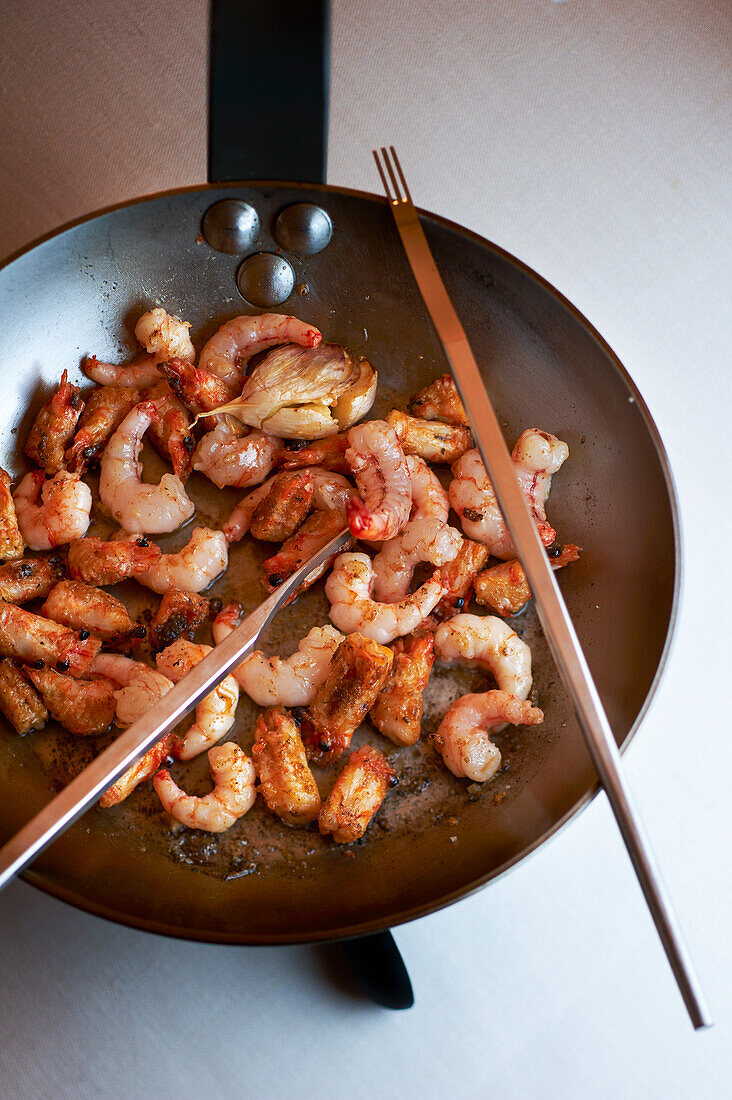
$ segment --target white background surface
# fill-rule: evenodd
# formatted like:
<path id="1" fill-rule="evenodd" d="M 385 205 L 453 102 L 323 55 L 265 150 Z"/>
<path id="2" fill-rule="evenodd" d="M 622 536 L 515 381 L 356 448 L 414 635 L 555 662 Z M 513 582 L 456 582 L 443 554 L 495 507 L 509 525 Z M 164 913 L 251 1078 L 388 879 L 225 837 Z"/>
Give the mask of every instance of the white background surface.
<path id="1" fill-rule="evenodd" d="M 173 942 L 117 927 L 69 909 L 18 882 L 0 896 L 0 972 L 4 1017 L 0 1037 L 0 1093 L 7 1097 L 290 1096 L 723 1097 L 732 1091 L 732 1010 L 729 663 L 726 651 L 730 535 L 726 459 L 730 400 L 729 217 L 729 9 L 724 2 L 598 0 L 395 3 L 334 0 L 329 183 L 377 190 L 370 148 L 387 140 L 396 144 L 418 203 L 496 240 L 551 280 L 591 319 L 631 371 L 661 430 L 677 481 L 685 535 L 685 588 L 676 642 L 664 681 L 625 763 L 716 1019 L 714 1030 L 693 1035 L 603 797 L 529 861 L 476 896 L 396 932 L 417 993 L 415 1009 L 390 1015 L 338 986 L 329 949 L 241 949 Z M 26 2 L 4 12 L 6 50 L 1 79 L 3 253 L 89 209 L 166 187 L 205 179 L 205 3 L 85 2 Z"/>

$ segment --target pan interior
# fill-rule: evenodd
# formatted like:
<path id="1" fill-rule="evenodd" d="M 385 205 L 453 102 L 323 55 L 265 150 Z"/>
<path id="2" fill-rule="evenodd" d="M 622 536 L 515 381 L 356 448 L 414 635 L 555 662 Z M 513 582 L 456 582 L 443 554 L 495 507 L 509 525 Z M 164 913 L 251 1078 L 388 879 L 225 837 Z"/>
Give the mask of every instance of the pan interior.
<path id="1" fill-rule="evenodd" d="M 402 778 L 361 843 L 345 848 L 323 842 L 317 833 L 286 829 L 258 806 L 229 832 L 219 835 L 164 830 L 154 793 L 141 789 L 115 811 L 92 810 L 39 859 L 27 876 L 33 883 L 93 912 L 155 931 L 228 942 L 281 942 L 343 935 L 408 919 L 469 891 L 530 851 L 577 807 L 593 788 L 594 775 L 571 709 L 531 610 L 514 623 L 532 647 L 536 696 L 547 717 L 541 727 L 497 736 L 507 767 L 483 790 L 447 774 L 426 741 L 398 751 L 365 726 L 354 739 L 379 744 Z M 235 290 L 238 258 L 216 253 L 200 237 L 201 217 L 217 199 L 239 196 L 256 207 L 263 229 L 257 248 L 275 250 L 270 231 L 277 213 L 291 201 L 315 201 L 326 208 L 335 227 L 332 242 L 323 252 L 308 258 L 290 257 L 296 271 L 296 292 L 281 308 L 319 326 L 328 340 L 347 345 L 371 360 L 380 372 L 375 416 L 387 414 L 447 367 L 406 263 L 385 202 L 328 188 L 258 185 L 172 193 L 103 214 L 52 237 L 0 271 L 5 399 L 0 410 L 3 467 L 16 474 L 24 468 L 19 453 L 32 417 L 65 368 L 78 383 L 82 356 L 119 360 L 135 348 L 131 330 L 140 313 L 158 304 L 190 321 L 197 349 L 225 319 L 250 310 Z M 626 742 L 646 702 L 663 659 L 675 603 L 676 546 L 673 501 L 662 458 L 643 405 L 606 345 L 562 298 L 512 257 L 452 224 L 426 216 L 426 232 L 481 367 L 510 445 L 525 427 L 542 427 L 568 442 L 571 456 L 554 482 L 548 512 L 560 538 L 583 547 L 580 561 L 561 573 L 561 586 L 619 744 Z M 0 826 L 2 838 L 18 828 L 99 749 L 58 729 L 18 738 L 3 721 Z M 264 640 L 265 649 L 287 655 L 310 626 L 329 621 L 321 583 L 280 615 Z M 249 544 L 234 547 L 226 577 L 209 593 L 255 607 L 262 599 L 257 567 L 268 548 Z M 489 685 L 476 671 L 436 668 L 425 697 L 425 730 L 431 733 L 453 697 Z M 243 493 L 217 490 L 196 474 L 189 482 L 200 522 L 217 525 Z M 242 697 L 234 736 L 248 750 L 257 707 Z M 207 790 L 206 757 L 186 766 L 184 785 L 194 794 Z M 187 540 L 190 528 L 169 538 L 170 549 Z M 333 777 L 320 775 L 324 792 Z"/>

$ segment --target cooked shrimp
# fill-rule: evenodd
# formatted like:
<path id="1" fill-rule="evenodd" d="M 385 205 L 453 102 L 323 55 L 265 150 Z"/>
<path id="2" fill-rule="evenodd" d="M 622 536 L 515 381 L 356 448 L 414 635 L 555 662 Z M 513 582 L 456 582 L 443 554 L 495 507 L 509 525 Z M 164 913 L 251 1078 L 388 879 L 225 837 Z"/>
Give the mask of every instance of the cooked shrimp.
<path id="1" fill-rule="evenodd" d="M 326 624 L 322 627 L 313 627 L 299 643 L 297 651 L 290 658 L 267 657 L 259 650 L 252 652 L 233 672 L 241 688 L 260 706 L 305 706 L 312 702 L 318 689 L 326 677 L 330 660 L 343 639 L 343 634 Z M 222 642 L 238 624 L 241 614 L 240 606 L 232 603 L 225 606 L 213 622 L 213 636 L 216 644 Z"/>
<path id="2" fill-rule="evenodd" d="M 412 491 L 412 509 L 410 519 L 434 518 L 444 524 L 448 523 L 449 503 L 447 491 L 443 487 L 438 478 L 428 466 L 425 461 L 417 456 L 409 455 L 406 459 Z"/>
<path id="3" fill-rule="evenodd" d="M 410 474 L 403 451 L 394 433 L 385 421 L 371 421 L 353 428 L 348 433 L 349 446 L 346 457 L 357 484 L 361 498 L 353 497 L 348 503 L 346 511 L 351 531 L 355 537 L 373 540 L 386 540 L 395 536 L 406 524 L 409 518 L 412 500 Z"/>
<path id="4" fill-rule="evenodd" d="M 325 470 L 341 474 L 348 474 L 350 470 L 345 454 L 349 446 L 347 432 L 312 441 L 303 440 L 291 441 L 278 455 L 277 464 L 286 469 L 299 469 L 311 466 L 318 466 Z"/>
<path id="5" fill-rule="evenodd" d="M 276 554 L 262 562 L 263 583 L 268 592 L 272 592 L 319 550 L 345 528 L 345 516 L 339 512 L 319 510 L 308 516 L 296 533 L 287 540 Z M 303 587 L 309 587 L 328 571 L 337 555 L 334 555 L 315 572 L 309 575 L 307 582 Z"/>
<path id="6" fill-rule="evenodd" d="M 228 549 L 226 539 L 222 532 L 204 527 L 195 527 L 189 541 L 178 553 L 163 554 L 146 572 L 137 575 L 137 581 L 158 593 L 164 593 L 173 586 L 195 594 L 205 589 L 226 570 L 228 562 Z"/>
<path id="7" fill-rule="evenodd" d="M 435 380 L 416 394 L 410 403 L 410 411 L 416 417 L 431 421 L 435 420 L 454 425 L 469 426 L 469 422 L 451 375 L 447 374 Z"/>
<path id="8" fill-rule="evenodd" d="M 314 493 L 315 485 L 312 473 L 306 469 L 301 471 L 285 471 L 276 475 L 265 498 L 258 503 L 252 515 L 250 530 L 253 537 L 259 540 L 281 543 L 294 534 L 309 513 Z"/>
<path id="9" fill-rule="evenodd" d="M 265 499 L 275 479 L 275 475 L 243 497 L 234 509 L 223 527 L 223 534 L 228 542 L 236 542 L 241 540 L 249 531 L 253 514 L 259 503 Z"/>
<path id="10" fill-rule="evenodd" d="M 113 585 L 129 577 L 136 577 L 150 569 L 161 556 L 161 548 L 142 536 L 126 536 L 122 539 L 104 540 L 91 536 L 76 540 L 70 544 L 68 552 L 68 567 L 72 578 L 93 585 Z"/>
<path id="11" fill-rule="evenodd" d="M 391 650 L 356 632 L 343 639 L 330 661 L 326 676 L 308 709 L 301 714 L 301 733 L 309 758 L 322 765 L 330 764 L 348 748 L 354 732 L 366 716 L 383 686 L 391 668 L 393 657 Z"/>
<path id="12" fill-rule="evenodd" d="M 452 468 L 453 476 L 449 491 L 450 503 L 460 518 L 463 529 L 468 537 L 485 543 L 495 557 L 503 559 L 514 557 L 516 552 L 477 447 L 467 452 Z M 555 532 L 546 519 L 545 505 L 551 486 L 551 479 L 570 454 L 567 445 L 551 434 L 529 428 L 522 434 L 513 450 L 512 457 L 521 487 L 526 497 L 544 546 L 554 542 Z"/>
<path id="13" fill-rule="evenodd" d="M 49 668 L 37 669 L 26 665 L 25 672 L 35 686 L 51 716 L 71 733 L 80 736 L 93 736 L 104 732 L 111 726 L 115 713 L 114 687 L 108 680 L 82 680 L 63 675 Z"/>
<path id="14" fill-rule="evenodd" d="M 13 494 L 18 521 L 22 535 L 31 550 L 47 550 L 80 538 L 84 535 L 89 525 L 92 505 L 92 493 L 88 486 L 81 480 L 79 475 L 62 471 L 47 481 L 44 471 L 32 470 L 22 480 Z"/>
<path id="15" fill-rule="evenodd" d="M 101 385 L 145 388 L 153 385 L 160 380 L 157 363 L 174 357 L 192 361 L 196 355 L 189 336 L 189 324 L 169 315 L 164 309 L 158 307 L 143 314 L 136 324 L 135 335 L 146 351 L 129 365 L 115 365 L 101 362 L 94 357 L 84 360 L 83 369 L 90 378 Z"/>
<path id="16" fill-rule="evenodd" d="M 487 569 L 477 575 L 475 582 L 475 598 L 477 602 L 504 618 L 518 615 L 532 595 L 523 567 L 518 559 L 513 559 Z M 579 558 L 580 548 L 572 544 L 568 544 L 563 547 L 557 547 L 555 554 L 552 547 L 547 551 L 552 569 L 556 571 Z"/>
<path id="17" fill-rule="evenodd" d="M 210 750 L 208 754 L 214 790 L 203 798 L 185 794 L 175 783 L 167 770 L 162 770 L 155 775 L 153 781 L 155 789 L 165 810 L 183 825 L 211 832 L 222 832 L 229 828 L 252 807 L 256 799 L 255 781 L 256 775 L 252 760 L 235 744 L 230 742 Z"/>
<path id="18" fill-rule="evenodd" d="M 176 740 L 176 735 L 172 730 L 155 744 L 110 787 L 101 797 L 99 802 L 100 806 L 107 808 L 119 804 L 124 800 L 143 782 L 151 778 L 165 760 L 170 759 Z"/>
<path id="19" fill-rule="evenodd" d="M 515 725 L 535 725 L 543 722 L 543 712 L 515 696 L 499 689 L 480 694 L 468 694 L 455 701 L 448 710 L 434 737 L 434 746 L 451 772 L 456 776 L 468 778 L 476 782 L 486 782 L 494 776 L 501 763 L 501 753 L 490 737 L 491 732 L 500 730 L 508 723 Z"/>
<path id="20" fill-rule="evenodd" d="M 117 725 L 124 728 L 131 725 L 150 710 L 173 686 L 171 680 L 159 672 L 143 664 L 134 663 L 138 666 L 131 670 L 129 677 L 115 693 L 115 718 Z"/>
<path id="21" fill-rule="evenodd" d="M 506 623 L 497 617 L 460 614 L 439 626 L 435 633 L 435 651 L 440 660 L 447 662 L 458 662 L 488 669 L 493 675 L 499 689 L 523 699 L 528 697 L 532 682 L 530 649 Z"/>
<path id="22" fill-rule="evenodd" d="M 19 735 L 23 736 L 32 731 L 42 729 L 48 720 L 48 712 L 37 692 L 11 659 L 0 660 L 0 709 Z"/>
<path id="23" fill-rule="evenodd" d="M 89 630 L 111 648 L 129 648 L 144 638 L 146 630 L 131 619 L 125 605 L 119 600 L 100 589 L 75 580 L 61 580 L 52 589 L 41 609 L 41 613 L 46 617 L 65 626 L 78 630 Z"/>
<path id="24" fill-rule="evenodd" d="M 417 455 L 428 462 L 451 464 L 472 447 L 472 436 L 469 428 L 441 423 L 413 417 L 394 409 L 387 417 L 387 422 L 395 433 L 405 455 Z"/>
<path id="25" fill-rule="evenodd" d="M 64 468 L 65 450 L 73 436 L 80 416 L 84 408 L 84 402 L 81 398 L 79 389 L 68 382 L 68 373 L 64 370 L 58 390 L 42 407 L 35 419 L 24 448 L 24 453 L 50 476 L 55 475 Z"/>
<path id="26" fill-rule="evenodd" d="M 193 456 L 193 468 L 207 476 L 218 488 L 254 486 L 262 482 L 271 472 L 282 446 L 281 441 L 260 430 L 249 430 L 240 426 L 229 417 L 222 418 L 219 423 L 202 437 Z"/>
<path id="27" fill-rule="evenodd" d="M 25 546 L 18 524 L 14 500 L 12 494 L 10 477 L 4 469 L 0 468 L 0 561 L 10 561 L 22 557 Z"/>
<path id="28" fill-rule="evenodd" d="M 191 473 L 193 452 L 195 445 L 195 439 L 192 433 L 192 422 L 188 410 L 178 398 L 174 395 L 167 382 L 161 380 L 144 393 L 144 399 L 155 403 L 159 415 L 151 422 L 148 431 L 149 437 L 155 448 L 163 458 L 169 460 L 176 475 L 185 481 Z"/>
<path id="29" fill-rule="evenodd" d="M 468 603 L 477 574 L 484 568 L 490 557 L 490 550 L 483 544 L 464 538 L 455 557 L 437 570 L 437 575 L 445 587 L 445 594 L 441 599 L 429 619 L 425 621 L 420 629 L 434 630 L 439 623 L 452 617 Z"/>
<path id="30" fill-rule="evenodd" d="M 316 782 L 308 766 L 304 747 L 296 724 L 290 715 L 275 708 L 259 715 L 255 728 L 255 741 L 252 748 L 252 757 L 255 769 L 260 782 L 260 791 L 269 810 L 274 813 L 287 825 L 293 827 L 303 827 L 317 818 L 321 805 L 321 799 Z"/>
<path id="31" fill-rule="evenodd" d="M 194 414 L 201 415 L 211 412 L 221 405 L 229 401 L 237 391 L 228 386 L 219 378 L 181 358 L 173 358 L 159 364 L 159 371 L 165 378 L 176 397 Z"/>
<path id="32" fill-rule="evenodd" d="M 308 348 L 317 347 L 322 337 L 318 329 L 291 316 L 270 313 L 257 316 L 239 316 L 225 323 L 205 345 L 199 358 L 199 367 L 221 379 L 232 388 L 241 388 L 246 363 L 258 352 L 283 344 L 295 344 Z"/>
<path id="33" fill-rule="evenodd" d="M 370 598 L 375 579 L 373 564 L 366 554 L 346 553 L 337 557 L 325 587 L 326 595 L 331 603 L 330 618 L 337 627 L 345 632 L 358 631 L 383 644 L 414 631 L 433 609 L 445 591 L 442 582 L 434 576 L 413 593 L 396 603 L 379 603 Z"/>
<path id="34" fill-rule="evenodd" d="M 140 399 L 140 391 L 134 388 L 119 386 L 104 386 L 98 385 L 89 394 L 71 446 L 66 453 L 66 460 L 70 470 L 82 474 L 100 457 L 109 438 Z"/>
<path id="35" fill-rule="evenodd" d="M 335 842 L 343 844 L 350 843 L 362 837 L 389 790 L 398 784 L 397 775 L 380 752 L 369 745 L 365 745 L 351 755 L 345 767 L 338 777 L 318 816 L 319 829 L 322 835 L 331 834 Z"/>
<path id="36" fill-rule="evenodd" d="M 160 604 L 149 624 L 149 637 L 151 648 L 155 652 L 166 648 L 183 635 L 192 641 L 196 630 L 209 615 L 209 600 L 197 594 L 186 592 L 179 588 L 173 586 L 164 593 Z"/>
<path id="37" fill-rule="evenodd" d="M 133 533 L 166 533 L 175 530 L 191 518 L 195 510 L 194 504 L 187 496 L 182 482 L 176 474 L 165 473 L 157 486 L 143 483 L 140 456 L 144 434 L 158 413 L 155 402 L 142 402 L 131 411 L 111 438 L 101 459 L 99 488 L 100 497 L 106 509 L 126 531 Z"/>
<path id="38" fill-rule="evenodd" d="M 377 600 L 387 603 L 394 603 L 407 598 L 415 567 L 421 562 L 442 566 L 454 559 L 463 540 L 461 534 L 455 529 L 434 518 L 411 519 L 402 532 L 385 544 L 373 560 L 372 565 L 375 576 L 374 594 Z"/>
<path id="39" fill-rule="evenodd" d="M 369 714 L 370 719 L 378 731 L 399 746 L 413 745 L 420 737 L 423 708 L 423 694 L 428 682 L 434 658 L 432 636 L 406 641 L 400 638 L 390 647 L 395 655 L 392 669 Z"/>
<path id="40" fill-rule="evenodd" d="M 84 675 L 101 647 L 101 640 L 90 636 L 87 630 L 76 632 L 4 601 L 0 601 L 0 655 L 16 658 L 24 663 L 55 666 L 57 670 L 75 677 Z"/>
<path id="41" fill-rule="evenodd" d="M 195 722 L 188 730 L 184 737 L 177 739 L 173 755 L 184 760 L 191 759 L 219 741 L 228 733 L 234 724 L 239 695 L 239 689 L 234 676 L 229 674 L 196 705 Z M 175 684 L 213 650 L 210 646 L 196 644 L 184 639 L 179 639 L 156 656 L 156 669 Z"/>
<path id="42" fill-rule="evenodd" d="M 35 598 L 45 598 L 64 574 L 63 562 L 57 555 L 47 558 L 20 559 L 0 567 L 0 598 L 14 604 L 23 604 Z"/>

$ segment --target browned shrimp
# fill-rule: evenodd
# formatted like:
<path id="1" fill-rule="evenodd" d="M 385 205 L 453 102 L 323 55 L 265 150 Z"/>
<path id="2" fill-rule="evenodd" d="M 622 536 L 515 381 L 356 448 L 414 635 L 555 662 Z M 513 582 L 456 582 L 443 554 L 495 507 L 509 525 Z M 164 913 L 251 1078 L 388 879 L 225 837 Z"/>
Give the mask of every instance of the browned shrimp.
<path id="1" fill-rule="evenodd" d="M 351 843 L 363 836 L 370 822 L 380 807 L 389 789 L 399 784 L 397 775 L 380 752 L 369 745 L 365 745 L 351 755 L 345 767 L 338 777 L 318 816 L 319 831 L 324 835 L 331 834 L 336 843 Z"/>
<path id="2" fill-rule="evenodd" d="M 191 363 L 179 358 L 173 358 L 158 365 L 158 369 L 164 376 L 175 396 L 192 412 L 197 415 L 208 413 L 231 399 L 235 392 L 224 382 L 216 376 L 196 367 Z"/>
<path id="3" fill-rule="evenodd" d="M 344 527 L 344 515 L 337 512 L 317 511 L 310 515 L 300 527 L 298 531 L 284 543 L 279 552 L 262 563 L 263 583 L 268 592 L 272 592 L 288 577 L 341 531 Z M 308 586 L 312 584 L 330 568 L 336 555 L 333 559 L 325 563 L 319 573 L 310 577 Z"/>
<path id="4" fill-rule="evenodd" d="M 12 562 L 0 567 L 0 598 L 16 605 L 25 603 L 35 598 L 45 598 L 54 586 L 64 575 L 64 566 L 60 557 L 53 556 L 48 558 L 30 558 Z"/>
<path id="5" fill-rule="evenodd" d="M 93 585 L 113 585 L 127 578 L 141 575 L 154 565 L 161 556 L 161 548 L 142 536 L 135 536 L 107 541 L 94 537 L 88 536 L 70 543 L 68 554 L 68 567 L 72 578 Z"/>
<path id="6" fill-rule="evenodd" d="M 0 709 L 14 727 L 17 733 L 22 736 L 32 731 L 42 729 L 48 719 L 48 713 L 40 697 L 33 687 L 23 675 L 12 660 L 5 659 L 0 662 Z"/>
<path id="7" fill-rule="evenodd" d="M 410 403 L 410 411 L 415 417 L 430 421 L 439 421 L 449 424 L 469 427 L 469 422 L 451 374 L 446 374 L 435 380 L 416 394 Z"/>
<path id="8" fill-rule="evenodd" d="M 289 538 L 300 526 L 310 511 L 315 485 L 311 471 L 303 471 L 284 471 L 275 477 L 265 498 L 259 502 L 253 513 L 250 525 L 250 532 L 256 538 L 263 541 L 282 542 Z"/>
<path id="9" fill-rule="evenodd" d="M 409 639 L 399 639 L 390 646 L 394 653 L 394 660 L 390 674 L 370 711 L 370 719 L 379 731 L 397 745 L 405 746 L 414 744 L 420 737 L 423 708 L 423 694 L 428 682 L 434 658 L 434 642 L 431 636 Z"/>
<path id="10" fill-rule="evenodd" d="M 349 446 L 347 432 L 313 441 L 293 441 L 278 455 L 277 464 L 286 469 L 299 469 L 311 466 L 319 466 L 327 471 L 343 474 L 350 474 L 350 467 L 345 457 L 345 453 Z"/>
<path id="11" fill-rule="evenodd" d="M 288 826 L 304 826 L 316 819 L 322 803 L 316 782 L 307 764 L 306 754 L 296 723 L 288 713 L 280 708 L 273 708 L 259 715 L 255 728 L 255 742 L 252 748 L 252 758 L 257 775 L 260 781 L 260 790 L 268 808 Z"/>
<path id="12" fill-rule="evenodd" d="M 209 611 L 209 600 L 198 594 L 184 591 L 176 587 L 171 587 L 163 596 L 161 602 L 150 623 L 149 634 L 150 644 L 154 652 L 165 649 L 182 636 L 192 641 L 196 631 L 206 618 Z"/>
<path id="13" fill-rule="evenodd" d="M 0 561 L 10 561 L 20 558 L 24 552 L 25 546 L 18 524 L 15 506 L 11 490 L 11 479 L 5 470 L 0 467 Z"/>
<path id="14" fill-rule="evenodd" d="M 472 448 L 472 437 L 469 428 L 457 425 L 449 425 L 429 420 L 416 418 L 394 409 L 387 417 L 387 422 L 397 436 L 403 451 L 407 455 L 416 455 L 429 462 L 451 464 Z"/>
<path id="15" fill-rule="evenodd" d="M 131 410 L 141 399 L 139 390 L 122 386 L 100 386 L 95 387 L 87 396 L 85 408 L 79 420 L 77 430 L 71 446 L 66 453 L 66 460 L 69 470 L 82 474 L 99 459 L 107 442 Z"/>
<path id="16" fill-rule="evenodd" d="M 160 455 L 171 462 L 175 473 L 185 482 L 191 472 L 193 451 L 195 447 L 195 438 L 192 433 L 192 421 L 187 408 L 174 394 L 167 382 L 162 381 L 144 392 L 143 400 L 154 400 L 158 411 L 158 418 L 153 421 L 148 430 L 148 436 Z"/>
<path id="17" fill-rule="evenodd" d="M 41 667 L 48 664 L 75 677 L 84 674 L 101 647 L 101 640 L 89 635 L 89 631 L 85 629 L 77 633 L 47 619 L 31 613 L 4 601 L 0 601 L 0 655 L 14 657 L 24 662 Z"/>
<path id="18" fill-rule="evenodd" d="M 504 617 L 516 616 L 523 608 L 532 595 L 523 567 L 517 558 L 494 566 L 479 573 L 475 580 L 475 598 L 478 603 L 488 607 L 497 614 Z M 563 547 L 557 547 L 555 553 L 551 547 L 547 551 L 552 569 L 557 570 L 579 559 L 580 548 L 572 544 L 568 544 Z"/>
<path id="19" fill-rule="evenodd" d="M 71 733 L 81 736 L 94 736 L 107 730 L 113 721 L 115 709 L 114 686 L 107 680 L 81 680 L 62 675 L 50 668 L 36 669 L 26 665 L 25 671 L 37 689 L 52 717 Z"/>
<path id="20" fill-rule="evenodd" d="M 346 751 L 349 746 L 353 733 L 366 716 L 386 680 L 392 665 L 393 657 L 391 650 L 355 632 L 345 638 L 331 659 L 326 679 L 318 690 L 313 702 L 301 715 L 301 733 L 309 758 L 323 766 L 329 765 Z"/>
<path id="21" fill-rule="evenodd" d="M 431 631 L 441 622 L 452 617 L 456 613 L 462 610 L 469 602 L 477 574 L 485 567 L 490 557 L 490 550 L 483 544 L 467 539 L 463 539 L 457 554 L 453 560 L 437 569 L 435 574 L 447 589 L 446 593 L 440 600 L 432 613 L 418 628 L 418 632 Z"/>
<path id="22" fill-rule="evenodd" d="M 73 437 L 76 426 L 85 404 L 81 398 L 79 389 L 68 382 L 68 373 L 64 370 L 58 390 L 42 407 L 34 422 L 24 448 L 24 452 L 35 464 L 44 469 L 49 476 L 53 476 L 64 468 L 65 450 Z"/>
<path id="23" fill-rule="evenodd" d="M 123 801 L 143 782 L 153 777 L 162 763 L 171 758 L 177 742 L 176 734 L 172 730 L 145 753 L 137 763 L 131 766 L 100 798 L 99 805 L 106 808 L 119 804 Z"/>
<path id="24" fill-rule="evenodd" d="M 147 631 L 131 619 L 125 605 L 119 600 L 100 589 L 75 580 L 61 580 L 53 588 L 41 609 L 41 613 L 49 619 L 76 630 L 90 629 L 109 648 L 127 651 L 136 646 Z"/>

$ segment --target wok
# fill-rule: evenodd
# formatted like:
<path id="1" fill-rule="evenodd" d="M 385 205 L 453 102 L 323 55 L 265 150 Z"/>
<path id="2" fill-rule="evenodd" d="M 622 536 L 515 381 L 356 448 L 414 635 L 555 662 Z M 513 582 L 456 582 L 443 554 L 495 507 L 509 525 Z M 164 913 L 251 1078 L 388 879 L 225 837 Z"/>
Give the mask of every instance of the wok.
<path id="1" fill-rule="evenodd" d="M 314 834 L 289 830 L 257 808 L 225 835 L 169 834 L 160 825 L 153 793 L 140 791 L 118 810 L 89 812 L 24 874 L 28 882 L 88 911 L 147 930 L 223 943 L 286 943 L 346 937 L 390 927 L 457 900 L 523 859 L 581 808 L 598 786 L 569 702 L 530 610 L 516 629 L 532 645 L 536 688 L 546 722 L 530 732 L 506 732 L 499 741 L 509 768 L 479 792 L 448 775 L 424 740 L 410 750 L 389 750 L 402 779 L 363 841 L 348 850 L 324 842 Z M 0 463 L 15 474 L 24 468 L 19 452 L 33 416 L 65 368 L 80 383 L 79 361 L 88 353 L 113 360 L 133 351 L 132 326 L 139 313 L 159 303 L 190 321 L 197 348 L 224 320 L 243 312 L 261 312 L 241 299 L 235 281 L 242 256 L 217 252 L 201 236 L 202 219 L 213 203 L 225 198 L 242 199 L 257 209 L 261 230 L 250 251 L 277 252 L 274 225 L 278 213 L 295 202 L 314 202 L 328 213 L 334 228 L 331 244 L 314 256 L 288 255 L 297 277 L 294 293 L 279 307 L 321 327 L 326 339 L 351 346 L 375 363 L 381 379 L 373 415 L 384 415 L 445 369 L 442 353 L 408 268 L 385 200 L 353 190 L 277 179 L 217 184 L 169 192 L 103 211 L 64 228 L 21 253 L 0 272 L 0 355 L 5 371 Z M 584 548 L 579 562 L 563 572 L 560 583 L 619 745 L 625 746 L 638 726 L 663 669 L 675 617 L 679 570 L 678 519 L 668 464 L 653 421 L 625 369 L 592 326 L 561 294 L 512 255 L 459 225 L 425 212 L 422 224 L 511 442 L 529 425 L 550 430 L 569 443 L 571 457 L 555 480 L 548 513 L 561 538 Z M 0 777 L 0 836 L 7 839 L 89 760 L 96 747 L 56 729 L 19 738 L 4 725 Z M 272 652 L 288 652 L 311 625 L 328 620 L 321 584 L 280 615 L 267 640 Z M 256 566 L 268 551 L 239 545 L 213 595 L 234 596 L 251 608 L 261 599 Z M 450 698 L 487 682 L 473 671 L 436 670 L 426 696 L 425 731 L 433 731 Z M 203 522 L 217 523 L 242 494 L 215 491 L 195 475 L 189 484 Z M 238 709 L 237 740 L 249 748 L 255 708 L 244 699 Z M 206 763 L 198 760 L 185 777 L 189 790 L 205 784 Z M 228 179 L 236 157 L 221 157 L 218 178 Z M 188 539 L 185 531 L 169 539 L 173 547 Z"/>

